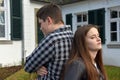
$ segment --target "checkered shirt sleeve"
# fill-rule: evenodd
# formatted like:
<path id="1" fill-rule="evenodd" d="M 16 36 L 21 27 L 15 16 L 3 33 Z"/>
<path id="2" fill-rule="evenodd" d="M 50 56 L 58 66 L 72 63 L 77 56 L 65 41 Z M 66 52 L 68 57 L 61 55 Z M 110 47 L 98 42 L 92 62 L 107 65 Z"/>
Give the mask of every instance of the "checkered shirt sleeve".
<path id="1" fill-rule="evenodd" d="M 31 55 L 29 55 L 26 59 L 25 66 L 24 67 L 25 71 L 30 72 L 28 73 L 34 72 L 40 67 L 42 66 L 50 60 L 53 56 L 54 52 L 53 52 L 55 48 L 56 47 L 52 44 L 54 43 L 51 43 L 51 40 L 47 38 L 48 39 L 43 40 L 43 42 L 39 44 L 40 45 L 36 48 L 34 50 Z"/>
<path id="2" fill-rule="evenodd" d="M 59 78 L 62 68 L 64 64 L 68 58 L 69 52 L 70 52 L 71 44 L 73 38 L 73 34 L 71 30 L 70 31 L 70 27 L 64 27 L 52 33 L 46 37 L 32 53 L 31 55 L 27 57 L 26 62 L 24 67 L 25 71 L 30 72 L 28 73 L 35 72 L 42 66 L 45 66 L 47 69 L 48 73 L 44 78 L 43 76 L 43 80 L 59 80 Z"/>

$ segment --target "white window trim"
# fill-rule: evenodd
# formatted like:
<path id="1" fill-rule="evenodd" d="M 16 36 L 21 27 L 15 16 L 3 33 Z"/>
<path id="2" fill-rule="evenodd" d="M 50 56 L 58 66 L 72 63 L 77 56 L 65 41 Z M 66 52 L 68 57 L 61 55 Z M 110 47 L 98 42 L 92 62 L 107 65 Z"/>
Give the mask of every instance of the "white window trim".
<path id="1" fill-rule="evenodd" d="M 118 18 L 113 18 L 115 19 L 110 18 L 110 25 L 112 21 L 113 22 L 117 22 L 117 41 L 111 41 L 110 39 L 111 44 L 113 42 L 117 42 L 115 43 L 120 42 L 120 28 L 119 30 L 120 23 L 120 19 L 118 15 Z M 111 30 L 110 32 L 110 37 L 111 35 Z M 120 10 L 116 10 L 116 11 L 120 11 Z M 111 9 L 111 11 L 112 11 L 112 10 Z M 111 25 L 110 26 L 111 28 Z M 111 37 L 110 38 L 111 40 Z"/>
<path id="2" fill-rule="evenodd" d="M 82 26 L 86 24 L 88 24 L 88 12 L 87 11 L 85 12 L 80 12 L 75 14 L 76 16 L 76 27 L 80 25 Z M 87 16 L 87 21 L 84 21 L 84 23 L 82 19 L 82 22 L 77 22 L 77 15 L 80 15 L 78 14 L 83 14 L 81 15 L 86 14 Z M 82 18 L 83 20 L 83 17 Z"/>
<path id="3" fill-rule="evenodd" d="M 117 49 L 115 48 L 119 49 L 120 47 L 120 34 L 116 36 L 118 37 L 116 38 L 119 38 L 119 42 L 117 41 L 111 41 L 110 39 L 111 39 L 110 35 L 111 36 L 110 32 L 110 28 L 111 24 L 110 26 L 111 22 L 112 22 L 119 21 L 119 25 L 120 25 L 120 18 L 118 19 L 119 18 L 111 19 L 110 15 L 111 17 L 110 13 L 111 15 L 110 11 L 111 13 L 111 10 L 115 10 L 120 11 L 120 8 L 118 7 L 111 7 L 113 8 L 108 8 L 108 13 L 109 11 L 108 15 L 109 14 L 108 18 L 109 18 L 108 22 L 109 20 L 108 24 L 109 22 L 109 32 L 108 30 L 109 34 L 109 41 L 107 44 L 107 47 L 109 48 L 113 48 Z M 117 23 L 118 26 L 118 22 Z M 120 30 L 119 28 L 118 31 L 119 30 Z M 117 26 L 117 28 L 118 28 L 118 27 Z M 120 31 L 119 31 L 119 32 L 120 32 Z"/>
<path id="4" fill-rule="evenodd" d="M 0 38 L 0 40 L 10 40 L 10 36 L 11 38 L 10 33 L 10 0 L 4 0 L 5 5 L 4 3 L 5 16 L 5 37 L 4 38 Z"/>

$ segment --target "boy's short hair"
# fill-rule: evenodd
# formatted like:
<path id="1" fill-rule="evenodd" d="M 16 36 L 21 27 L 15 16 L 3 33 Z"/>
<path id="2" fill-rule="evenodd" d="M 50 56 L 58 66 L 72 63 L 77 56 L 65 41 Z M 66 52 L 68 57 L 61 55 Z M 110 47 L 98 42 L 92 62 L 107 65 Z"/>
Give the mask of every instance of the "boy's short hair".
<path id="1" fill-rule="evenodd" d="M 54 22 L 54 24 L 56 24 L 60 22 L 62 22 L 63 24 L 62 15 L 61 9 L 57 4 L 51 3 L 49 4 L 48 4 L 42 7 L 38 10 L 37 15 L 36 13 L 37 18 L 43 19 L 45 21 L 47 17 L 51 17 Z"/>

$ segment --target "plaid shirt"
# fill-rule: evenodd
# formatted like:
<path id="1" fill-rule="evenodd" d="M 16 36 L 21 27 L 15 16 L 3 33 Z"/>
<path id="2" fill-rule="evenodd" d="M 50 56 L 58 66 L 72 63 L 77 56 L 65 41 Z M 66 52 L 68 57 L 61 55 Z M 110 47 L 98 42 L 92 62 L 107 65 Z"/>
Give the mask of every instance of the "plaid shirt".
<path id="1" fill-rule="evenodd" d="M 56 30 L 45 37 L 40 43 L 36 49 L 35 47 L 35 49 L 30 56 L 29 55 L 26 59 L 25 68 L 24 66 L 25 71 L 30 72 L 28 73 L 35 72 L 42 66 L 45 66 L 47 68 L 48 74 L 45 76 L 38 79 L 39 80 L 59 80 L 60 75 L 63 65 L 66 61 L 68 58 L 69 53 L 71 46 L 71 42 L 73 38 L 73 34 L 70 28 L 71 27 L 67 25 L 63 27 L 62 27 L 57 30 Z"/>

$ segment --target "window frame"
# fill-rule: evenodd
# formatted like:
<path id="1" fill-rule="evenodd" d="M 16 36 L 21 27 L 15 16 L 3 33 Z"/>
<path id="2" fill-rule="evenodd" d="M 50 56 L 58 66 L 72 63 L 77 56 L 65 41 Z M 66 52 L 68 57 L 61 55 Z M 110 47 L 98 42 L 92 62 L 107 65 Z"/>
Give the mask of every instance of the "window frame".
<path id="1" fill-rule="evenodd" d="M 85 12 L 81 12 L 76 14 L 76 27 L 78 28 L 80 26 L 87 25 L 88 23 L 88 12 L 87 11 Z M 79 21 L 77 20 L 79 15 L 81 15 L 81 22 L 77 22 Z M 86 21 L 83 21 L 83 15 L 86 15 L 86 19 L 87 17 Z"/>
<path id="2" fill-rule="evenodd" d="M 120 16 L 119 18 L 120 14 L 119 15 L 120 11 L 119 9 L 114 9 L 112 10 L 111 8 L 110 13 L 110 18 L 109 16 L 110 20 L 110 34 L 109 32 L 110 36 L 110 42 L 120 42 Z M 117 39 L 116 41 L 112 41 L 111 37 L 112 39 L 111 35 L 112 37 L 111 33 L 115 31 L 111 31 L 111 24 L 112 22 L 116 22 L 117 29 L 116 27 L 117 30 L 116 31 L 117 35 L 116 33 Z M 111 12 L 113 11 L 117 11 L 117 17 L 115 18 L 111 18 Z"/>
<path id="3" fill-rule="evenodd" d="M 10 0 L 4 0 L 4 7 L 1 7 L 0 5 L 0 11 L 2 9 L 4 11 L 5 21 L 5 25 L 4 23 L 5 27 L 5 37 L 0 37 L 0 40 L 10 40 Z"/>

